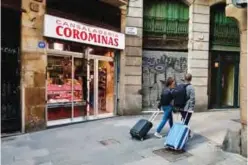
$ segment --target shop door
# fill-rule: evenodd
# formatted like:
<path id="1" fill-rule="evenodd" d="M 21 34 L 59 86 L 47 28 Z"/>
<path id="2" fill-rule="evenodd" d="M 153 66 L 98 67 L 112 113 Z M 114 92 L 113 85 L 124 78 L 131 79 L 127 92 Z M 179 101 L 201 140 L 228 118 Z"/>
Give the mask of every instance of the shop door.
<path id="1" fill-rule="evenodd" d="M 89 57 L 89 81 L 90 79 L 89 88 L 89 119 L 91 119 L 91 117 L 98 117 L 96 118 L 103 117 L 112 116 L 114 113 L 116 107 L 115 106 L 115 83 L 116 85 L 115 78 L 114 54 L 113 52 L 109 52 L 102 56 L 90 54 Z"/>
<path id="2" fill-rule="evenodd" d="M 19 60 L 20 56 L 19 52 L 20 38 L 20 13 L 16 11 L 9 9 L 2 8 L 2 15 L 1 44 L 1 95 L 1 132 L 4 133 L 19 131 L 21 130 L 20 99 L 20 73 Z"/>
<path id="3" fill-rule="evenodd" d="M 239 54 L 237 53 L 217 52 L 213 52 L 211 56 L 211 85 L 210 104 L 210 108 L 238 108 L 239 106 L 239 90 L 238 86 L 239 74 Z"/>

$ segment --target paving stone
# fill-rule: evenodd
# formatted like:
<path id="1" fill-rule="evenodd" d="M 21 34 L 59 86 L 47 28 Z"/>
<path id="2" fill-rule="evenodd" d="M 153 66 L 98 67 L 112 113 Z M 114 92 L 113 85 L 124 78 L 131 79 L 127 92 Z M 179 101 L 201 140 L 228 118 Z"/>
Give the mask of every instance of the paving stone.
<path id="1" fill-rule="evenodd" d="M 154 157 L 145 158 L 141 160 L 125 164 L 123 165 L 169 165 L 170 163 L 164 159 L 159 156 L 152 156 Z"/>
<path id="2" fill-rule="evenodd" d="M 112 157 L 111 161 L 112 159 L 111 164 L 114 165 L 120 165 L 136 161 L 142 160 L 144 158 L 141 155 L 136 152 L 128 152 L 124 153 L 116 155 L 116 157 L 119 159 L 114 159 L 116 158 Z"/>
<path id="3" fill-rule="evenodd" d="M 154 156 L 157 156 L 152 152 L 155 150 L 160 149 L 158 148 L 153 148 L 155 149 L 149 148 L 150 149 L 146 149 L 139 151 L 136 152 L 143 158 L 146 158 Z"/>
<path id="4" fill-rule="evenodd" d="M 227 158 L 229 159 L 226 159 L 222 161 L 216 163 L 213 165 L 247 165 L 247 161 L 239 160 L 231 158 Z"/>
<path id="5" fill-rule="evenodd" d="M 40 150 L 35 150 L 27 152 L 21 152 L 17 155 L 15 156 L 15 160 L 24 160 L 30 158 L 39 157 L 43 157 L 47 155 L 49 155 L 49 151 L 46 149 L 38 149 Z"/>
<path id="6" fill-rule="evenodd" d="M 28 160 L 21 160 L 13 162 L 11 165 L 35 165 L 35 164 L 34 160 L 26 159 Z"/>
<path id="7" fill-rule="evenodd" d="M 36 164 L 39 165 L 53 165 L 53 163 L 51 162 L 45 162 L 47 163 Z"/>

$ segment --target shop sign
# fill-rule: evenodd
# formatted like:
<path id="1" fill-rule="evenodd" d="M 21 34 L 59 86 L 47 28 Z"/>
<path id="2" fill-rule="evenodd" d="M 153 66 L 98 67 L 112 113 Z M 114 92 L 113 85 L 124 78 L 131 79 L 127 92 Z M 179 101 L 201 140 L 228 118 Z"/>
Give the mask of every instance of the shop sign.
<path id="1" fill-rule="evenodd" d="M 45 14 L 44 25 L 44 36 L 54 38 L 60 39 L 77 42 L 93 45 L 112 48 L 119 49 L 124 49 L 125 47 L 125 35 L 121 33 L 116 32 L 105 29 L 92 26 L 73 21 Z"/>
<path id="2" fill-rule="evenodd" d="M 135 27 L 126 27 L 125 32 L 127 35 L 137 35 L 137 28 Z"/>

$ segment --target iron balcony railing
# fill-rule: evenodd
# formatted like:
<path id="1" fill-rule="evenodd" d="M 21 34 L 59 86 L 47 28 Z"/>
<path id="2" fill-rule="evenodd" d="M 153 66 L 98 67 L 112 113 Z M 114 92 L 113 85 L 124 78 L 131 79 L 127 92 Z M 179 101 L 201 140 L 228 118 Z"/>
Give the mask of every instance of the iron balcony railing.
<path id="1" fill-rule="evenodd" d="M 187 37 L 188 35 L 188 24 L 189 20 L 187 19 L 174 19 L 162 18 L 158 17 L 144 16 L 144 35 L 165 35 L 168 37 Z"/>
<path id="2" fill-rule="evenodd" d="M 240 43 L 239 36 L 239 30 L 236 24 L 226 24 L 214 23 L 211 29 L 211 40 L 210 40 L 212 45 L 229 46 L 239 47 Z"/>

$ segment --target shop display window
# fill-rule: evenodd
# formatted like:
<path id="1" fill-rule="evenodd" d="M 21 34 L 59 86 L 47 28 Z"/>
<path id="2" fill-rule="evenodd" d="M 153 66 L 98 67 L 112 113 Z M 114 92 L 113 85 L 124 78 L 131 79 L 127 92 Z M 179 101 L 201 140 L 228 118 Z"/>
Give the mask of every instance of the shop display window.
<path id="1" fill-rule="evenodd" d="M 59 119 L 70 118 L 72 113 L 71 103 L 72 101 L 72 78 L 71 80 L 72 74 L 72 58 L 68 57 L 50 57 L 49 55 L 48 59 L 47 72 L 47 94 L 48 116 L 48 120 L 55 120 Z"/>
<path id="2" fill-rule="evenodd" d="M 47 73 L 47 113 L 48 121 L 54 120 L 65 119 L 69 119 L 79 117 L 87 116 L 87 104 L 89 109 L 88 115 L 90 116 L 113 113 L 114 111 L 114 62 L 109 58 L 114 56 L 114 52 L 105 52 L 104 57 L 105 55 L 106 59 L 98 55 L 100 59 L 93 55 L 88 60 L 84 58 L 65 56 L 48 56 Z M 87 72 L 88 64 L 89 66 L 89 75 Z M 89 80 L 89 88 L 87 88 L 87 83 Z"/>
<path id="3" fill-rule="evenodd" d="M 48 120 L 55 120 L 68 118 L 72 118 L 72 110 L 74 107 L 74 117 L 82 116 L 86 116 L 86 110 L 85 106 L 84 95 L 86 95 L 83 90 L 85 84 L 86 84 L 86 76 L 82 74 L 84 74 L 82 65 L 83 61 L 76 59 L 74 63 L 74 68 L 72 62 L 73 61 L 72 57 L 64 57 L 48 56 L 47 77 L 47 98 L 48 116 Z"/>

